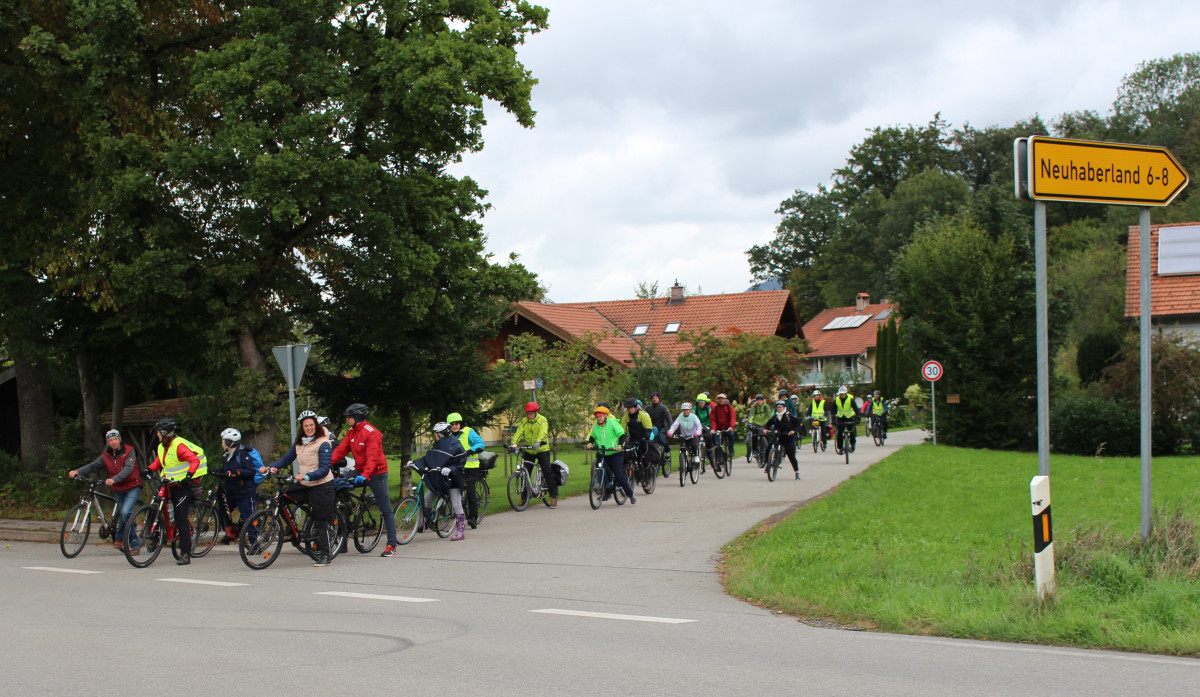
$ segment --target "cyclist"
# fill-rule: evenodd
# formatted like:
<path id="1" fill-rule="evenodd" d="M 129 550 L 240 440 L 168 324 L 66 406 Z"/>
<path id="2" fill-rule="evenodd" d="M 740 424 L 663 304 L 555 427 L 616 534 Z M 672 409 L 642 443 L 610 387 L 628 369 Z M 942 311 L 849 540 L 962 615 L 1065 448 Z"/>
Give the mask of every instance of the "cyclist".
<path id="1" fill-rule="evenodd" d="M 138 500 L 141 484 L 141 478 L 137 464 L 137 455 L 132 446 L 123 443 L 119 430 L 113 429 L 105 433 L 106 447 L 96 459 L 75 470 L 68 471 L 68 476 L 72 479 L 80 475 L 88 475 L 94 472 L 105 471 L 108 475 L 104 482 L 111 490 L 118 506 L 119 521 L 113 545 L 118 550 L 123 548 L 124 531 L 127 522 Z M 136 536 L 131 542 L 131 552 L 138 553 Z"/>
<path id="2" fill-rule="evenodd" d="M 318 416 L 317 421 L 318 425 L 324 428 L 329 436 L 331 447 L 336 448 L 341 443 L 328 416 Z M 332 462 L 332 469 L 336 477 L 347 476 L 342 474 L 343 468 L 348 464 L 346 458 Z M 353 476 L 357 473 L 349 472 L 348 476 Z"/>
<path id="3" fill-rule="evenodd" d="M 284 456 L 267 466 L 261 467 L 259 472 L 274 471 L 296 465 L 296 473 L 293 477 L 294 482 L 285 491 L 287 496 L 310 506 L 316 525 L 318 555 L 314 565 L 320 568 L 331 564 L 327 527 L 335 517 L 336 498 L 331 464 L 333 449 L 329 442 L 328 432 L 318 424 L 316 414 L 306 410 L 299 417 L 300 431 L 291 447 Z"/>
<path id="4" fill-rule="evenodd" d="M 432 428 L 436 441 L 423 457 L 412 463 L 422 474 L 422 478 L 426 485 L 424 506 L 431 506 L 436 495 L 448 495 L 455 518 L 455 532 L 450 541 L 459 541 L 465 538 L 465 517 L 462 501 L 462 492 L 465 487 L 464 463 L 467 457 L 467 452 L 456 435 L 452 432 L 450 424 L 438 421 Z"/>
<path id="5" fill-rule="evenodd" d="M 694 453 L 697 445 L 697 439 L 703 436 L 703 426 L 697 416 L 692 413 L 692 405 L 688 402 L 682 402 L 681 411 L 668 430 L 668 436 L 673 436 L 678 429 L 682 441 L 681 450 L 686 449 Z M 681 458 L 681 467 L 683 461 Z"/>
<path id="6" fill-rule="evenodd" d="M 753 402 L 749 409 L 748 418 L 749 426 L 746 439 L 746 460 L 750 462 L 753 451 L 757 446 L 757 441 L 759 437 L 759 433 L 771 417 L 772 411 L 765 403 L 765 397 L 761 393 L 755 395 Z"/>
<path id="7" fill-rule="evenodd" d="M 349 427 L 341 442 L 332 450 L 331 461 L 336 462 L 345 458 L 347 454 L 352 454 L 356 462 L 355 467 L 358 474 L 355 478 L 355 484 L 368 483 L 382 517 L 389 541 L 380 556 L 387 557 L 398 557 L 395 520 L 388 489 L 388 464 L 383 451 L 381 432 L 366 421 L 370 409 L 365 404 L 355 403 L 347 407 L 343 414 Z"/>
<path id="8" fill-rule="evenodd" d="M 551 467 L 547 419 L 539 413 L 539 405 L 531 400 L 525 406 L 526 419 L 520 423 L 513 436 L 510 449 L 515 451 L 519 442 L 524 440 L 526 451 L 532 453 L 542 474 L 542 478 L 550 494 L 550 508 L 557 507 L 558 487 L 558 475 Z M 532 470 L 528 473 L 532 476 Z"/>
<path id="9" fill-rule="evenodd" d="M 775 414 L 770 418 L 765 426 L 765 432 L 777 431 L 778 435 L 778 441 L 793 468 L 796 480 L 800 479 L 796 454 L 797 433 L 799 426 L 799 420 L 787 411 L 787 399 L 781 399 L 776 402 Z"/>
<path id="10" fill-rule="evenodd" d="M 711 412 L 711 425 L 717 447 L 723 447 L 728 443 L 728 453 L 731 459 L 733 455 L 733 447 L 737 418 L 734 407 L 728 403 L 727 394 L 719 393 L 716 398 L 717 402 Z"/>
<path id="11" fill-rule="evenodd" d="M 662 402 L 659 392 L 653 392 L 650 396 L 651 403 L 646 409 L 653 425 L 657 430 L 657 441 L 662 446 L 664 461 L 668 466 L 671 461 L 669 443 L 666 433 L 672 422 L 672 418 L 669 408 Z"/>
<path id="12" fill-rule="evenodd" d="M 700 421 L 703 431 L 703 439 L 707 449 L 711 453 L 712 440 L 711 431 L 711 400 L 706 392 L 699 393 L 696 399 L 695 414 Z M 701 460 L 701 472 L 704 473 L 706 466 L 706 460 Z"/>
<path id="13" fill-rule="evenodd" d="M 485 449 L 485 443 L 481 436 L 472 428 L 463 426 L 461 413 L 455 412 L 448 415 L 446 419 L 450 426 L 451 433 L 457 438 L 467 454 L 467 458 L 464 467 L 466 501 L 465 508 L 467 524 L 473 529 L 477 528 L 478 518 L 478 502 L 473 484 L 481 477 L 479 454 Z"/>
<path id="14" fill-rule="evenodd" d="M 625 472 L 622 448 L 626 440 L 626 433 L 618 421 L 610 418 L 611 413 L 608 407 L 598 406 L 594 411 L 595 422 L 589 434 L 586 448 L 600 448 L 603 461 L 617 485 L 625 491 L 631 505 L 636 505 L 637 501 Z"/>
<path id="15" fill-rule="evenodd" d="M 821 441 L 827 443 L 829 433 L 826 427 L 826 423 L 828 419 L 826 411 L 826 401 L 819 389 L 815 389 L 812 394 L 809 406 L 809 418 L 818 425 Z"/>
<path id="16" fill-rule="evenodd" d="M 794 417 L 798 416 L 798 412 L 796 410 L 796 406 L 788 396 L 788 390 L 784 388 L 780 388 L 778 391 L 778 401 L 783 401 L 790 415 Z"/>
<path id="17" fill-rule="evenodd" d="M 873 395 L 865 401 L 861 409 L 861 413 L 870 415 L 879 421 L 883 438 L 887 439 L 888 417 L 889 410 L 887 401 L 882 398 L 880 390 L 874 390 Z"/>
<path id="18" fill-rule="evenodd" d="M 224 453 L 220 475 L 224 480 L 224 501 L 217 508 L 225 533 L 224 544 L 237 541 L 238 532 L 232 524 L 231 515 L 235 508 L 240 514 L 240 520 L 244 522 L 253 515 L 257 491 L 254 481 L 254 476 L 264 464 L 257 450 L 243 443 L 241 432 L 233 428 L 227 428 L 221 433 L 222 445 Z M 312 412 L 305 412 L 300 415 L 302 419 Z"/>
<path id="19" fill-rule="evenodd" d="M 657 439 L 657 430 L 647 412 L 641 408 L 640 402 L 631 396 L 624 401 L 626 412 L 619 422 L 628 436 L 628 440 L 633 442 L 636 448 L 635 455 L 639 461 L 643 461 L 647 453 L 650 441 Z"/>
<path id="20" fill-rule="evenodd" d="M 154 427 L 159 443 L 156 449 L 156 457 L 148 468 L 152 471 L 162 470 L 175 513 L 174 519 L 179 537 L 180 556 L 176 563 L 180 565 L 190 564 L 192 535 L 188 521 L 188 515 L 193 498 L 194 478 L 199 478 L 207 473 L 207 460 L 202 448 L 175 434 L 177 424 L 173 418 L 162 418 Z"/>
<path id="21" fill-rule="evenodd" d="M 854 403 L 854 397 L 848 391 L 847 386 L 841 386 L 834 400 L 835 414 L 835 421 L 838 433 L 837 437 L 840 444 L 843 431 L 849 428 L 850 446 L 850 452 L 854 452 L 856 444 L 856 436 L 857 414 Z"/>

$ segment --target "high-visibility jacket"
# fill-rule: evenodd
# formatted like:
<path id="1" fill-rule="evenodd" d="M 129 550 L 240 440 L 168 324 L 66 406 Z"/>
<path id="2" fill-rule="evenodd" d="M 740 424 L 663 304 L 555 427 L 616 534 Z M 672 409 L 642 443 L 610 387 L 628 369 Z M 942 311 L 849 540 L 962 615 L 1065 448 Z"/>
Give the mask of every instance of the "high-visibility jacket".
<path id="1" fill-rule="evenodd" d="M 548 422 L 545 416 L 538 414 L 534 419 L 522 418 L 514 433 L 511 443 L 515 446 L 523 439 L 525 443 L 525 448 L 537 453 L 550 451 L 548 432 Z M 541 443 L 537 448 L 533 448 L 533 443 Z"/>
<path id="2" fill-rule="evenodd" d="M 207 459 L 202 448 L 176 435 L 170 442 L 169 450 L 160 442 L 157 447 L 157 460 L 163 471 L 163 477 L 168 481 L 178 481 L 183 479 L 188 473 L 191 463 L 178 457 L 178 448 L 181 444 L 194 453 L 199 460 L 199 467 L 191 474 L 195 477 L 201 477 L 207 473 Z"/>
<path id="3" fill-rule="evenodd" d="M 839 418 L 854 418 L 856 414 L 853 395 L 847 394 L 844 397 L 840 396 L 834 398 L 836 409 L 836 416 Z"/>
<path id="4" fill-rule="evenodd" d="M 620 437 L 625 435 L 625 431 L 618 420 L 609 416 L 603 425 L 596 423 L 592 426 L 589 437 L 603 453 L 613 453 L 621 450 Z"/>
<path id="5" fill-rule="evenodd" d="M 810 418 L 814 420 L 821 421 L 825 420 L 825 399 L 816 400 L 815 398 L 811 403 L 810 408 Z"/>
<path id="6" fill-rule="evenodd" d="M 462 427 L 457 435 L 458 440 L 468 454 L 464 467 L 467 468 L 479 468 L 479 453 L 471 451 L 483 448 L 485 444 L 481 436 L 480 436 L 469 427 Z"/>

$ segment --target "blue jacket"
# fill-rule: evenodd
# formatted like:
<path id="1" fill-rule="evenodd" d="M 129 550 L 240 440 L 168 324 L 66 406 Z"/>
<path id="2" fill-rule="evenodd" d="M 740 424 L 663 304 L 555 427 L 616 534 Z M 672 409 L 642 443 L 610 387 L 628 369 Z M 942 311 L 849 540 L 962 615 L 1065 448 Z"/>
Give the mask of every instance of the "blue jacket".
<path id="1" fill-rule="evenodd" d="M 424 456 L 413 463 L 428 486 L 437 494 L 446 495 L 450 488 L 465 489 L 465 478 L 464 467 L 467 454 L 456 436 L 447 431 L 447 435 L 439 440 L 428 450 Z M 445 467 L 452 469 L 449 477 L 442 476 L 440 470 Z"/>
<path id="2" fill-rule="evenodd" d="M 225 482 L 226 495 L 233 500 L 238 500 L 255 497 L 256 491 L 255 477 L 262 462 L 261 458 L 255 449 L 242 443 L 238 443 L 236 447 L 224 454 L 222 465 L 222 469 L 226 473 Z"/>

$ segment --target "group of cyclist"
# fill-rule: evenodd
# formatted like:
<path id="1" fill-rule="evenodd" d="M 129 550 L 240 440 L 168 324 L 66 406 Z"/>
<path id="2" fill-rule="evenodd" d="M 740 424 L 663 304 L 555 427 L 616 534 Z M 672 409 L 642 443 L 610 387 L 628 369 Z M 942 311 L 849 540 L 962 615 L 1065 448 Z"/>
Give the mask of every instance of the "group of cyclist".
<path id="1" fill-rule="evenodd" d="M 298 415 L 298 436 L 283 456 L 267 465 L 234 427 L 221 432 L 223 459 L 211 473 L 221 478 L 224 500 L 218 511 L 227 543 L 236 540 L 239 533 L 230 516 L 236 510 L 244 522 L 253 514 L 259 484 L 267 474 L 294 467 L 285 495 L 308 506 L 316 524 L 318 554 L 314 566 L 329 566 L 331 557 L 326 530 L 336 514 L 335 475 L 339 473 L 357 485 L 369 487 L 378 505 L 388 542 L 381 557 L 398 557 L 396 525 L 388 488 L 388 464 L 383 452 L 382 433 L 368 422 L 369 407 L 355 402 L 343 412 L 348 430 L 339 442 L 328 419 L 308 410 Z M 724 447 L 732 457 L 738 414 L 723 392 L 711 401 L 706 392 L 697 395 L 696 406 L 684 401 L 676 418 L 656 391 L 646 409 L 635 397 L 624 400 L 624 415 L 617 420 L 606 402 L 596 407 L 586 446 L 598 450 L 615 483 L 635 506 L 637 501 L 625 470 L 624 453 L 629 448 L 637 458 L 646 459 L 651 449 L 669 465 L 671 458 L 670 437 L 678 434 L 684 447 L 696 450 L 700 438 L 709 447 Z M 816 424 L 823 442 L 849 428 L 850 451 L 856 445 L 855 428 L 860 413 L 878 419 L 886 435 L 888 406 L 878 390 L 858 408 L 845 385 L 829 403 L 818 389 L 812 392 L 805 415 L 801 413 L 798 396 L 780 388 L 772 411 L 762 394 L 756 394 L 747 411 L 746 461 L 750 461 L 759 438 L 775 435 L 796 476 L 800 480 L 796 449 L 807 418 Z M 463 540 L 467 525 L 474 529 L 480 514 L 473 484 L 484 473 L 479 456 L 486 446 L 482 438 L 456 411 L 432 427 L 435 441 L 423 457 L 407 464 L 422 474 L 428 496 L 448 496 L 455 519 L 454 541 Z M 190 504 L 202 495 L 199 480 L 209 472 L 207 456 L 201 447 L 177 434 L 176 420 L 164 417 L 155 424 L 154 458 L 146 470 L 160 473 L 174 510 L 180 543 L 177 565 L 190 564 L 191 534 L 187 521 Z M 114 546 L 121 550 L 126 541 L 125 528 L 141 490 L 142 476 L 133 447 L 124 443 L 119 430 L 106 432 L 106 449 L 93 461 L 67 474 L 71 477 L 103 472 L 117 502 L 119 519 Z M 509 449 L 525 449 L 524 465 L 540 467 L 552 508 L 557 507 L 559 482 L 550 460 L 549 426 L 536 401 L 525 404 L 525 417 L 515 429 Z M 129 554 L 140 554 L 137 535 L 129 535 Z M 354 469 L 345 469 L 348 455 L 354 459 Z"/>

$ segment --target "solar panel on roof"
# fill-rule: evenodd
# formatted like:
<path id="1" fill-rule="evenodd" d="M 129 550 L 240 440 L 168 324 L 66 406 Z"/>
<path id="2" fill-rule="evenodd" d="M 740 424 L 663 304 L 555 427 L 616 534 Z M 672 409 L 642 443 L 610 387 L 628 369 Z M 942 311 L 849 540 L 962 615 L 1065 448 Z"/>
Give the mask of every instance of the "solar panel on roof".
<path id="1" fill-rule="evenodd" d="M 822 328 L 822 330 L 827 330 L 851 328 L 855 328 L 860 326 L 873 316 L 873 314 L 866 314 L 862 315 L 854 315 L 839 317 L 831 321 Z"/>
<path id="2" fill-rule="evenodd" d="M 876 321 L 883 321 L 891 314 L 892 310 L 890 307 L 881 311 L 876 317 Z"/>

